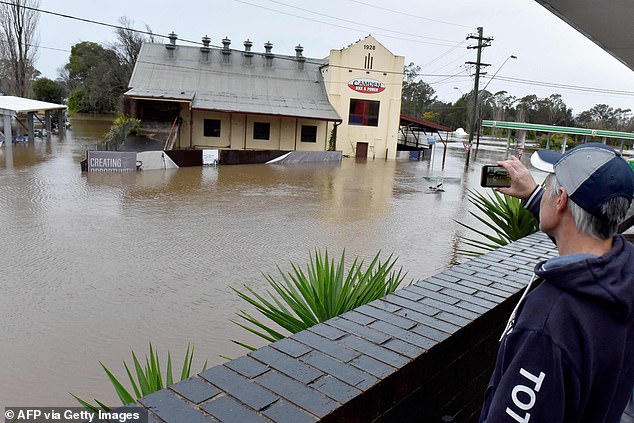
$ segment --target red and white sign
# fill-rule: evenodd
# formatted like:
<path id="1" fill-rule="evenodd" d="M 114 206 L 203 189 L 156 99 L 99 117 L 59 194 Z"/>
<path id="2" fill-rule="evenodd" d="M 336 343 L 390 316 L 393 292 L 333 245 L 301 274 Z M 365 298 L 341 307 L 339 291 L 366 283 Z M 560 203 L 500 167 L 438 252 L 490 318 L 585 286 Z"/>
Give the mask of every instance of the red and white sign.
<path id="1" fill-rule="evenodd" d="M 348 81 L 349 88 L 357 92 L 369 94 L 374 94 L 379 93 L 385 90 L 385 84 L 380 81 L 372 79 L 366 78 L 359 78 Z"/>

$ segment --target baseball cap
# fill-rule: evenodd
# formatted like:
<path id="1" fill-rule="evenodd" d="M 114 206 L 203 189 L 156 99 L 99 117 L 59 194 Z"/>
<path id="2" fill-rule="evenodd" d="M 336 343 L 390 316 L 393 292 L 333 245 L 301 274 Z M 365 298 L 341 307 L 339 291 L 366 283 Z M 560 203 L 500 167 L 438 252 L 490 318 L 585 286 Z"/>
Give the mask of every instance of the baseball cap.
<path id="1" fill-rule="evenodd" d="M 563 154 L 552 150 L 537 150 L 531 157 L 531 164 L 536 168 L 543 171 L 556 174 L 558 181 L 566 190 L 570 198 L 578 205 L 592 215 L 600 214 L 601 206 L 611 199 L 617 197 L 623 197 L 631 202 L 634 192 L 634 172 L 627 162 L 623 159 L 617 151 L 602 143 L 586 143 L 573 148 Z"/>

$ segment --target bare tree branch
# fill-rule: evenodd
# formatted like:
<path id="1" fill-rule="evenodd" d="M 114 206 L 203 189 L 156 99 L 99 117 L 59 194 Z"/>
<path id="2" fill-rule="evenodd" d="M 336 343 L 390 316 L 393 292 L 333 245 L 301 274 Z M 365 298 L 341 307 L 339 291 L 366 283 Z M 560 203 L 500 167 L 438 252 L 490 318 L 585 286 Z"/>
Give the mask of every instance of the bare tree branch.
<path id="1" fill-rule="evenodd" d="M 37 57 L 38 42 L 37 29 L 39 15 L 36 10 L 39 6 L 39 0 L 9 0 L 9 4 L 4 3 L 0 4 L 0 44 L 2 48 L 0 52 L 0 66 L 5 67 L 2 73 L 8 76 L 6 88 L 8 92 L 21 97 L 29 97 L 31 93 L 31 84 L 35 71 L 35 61 Z"/>

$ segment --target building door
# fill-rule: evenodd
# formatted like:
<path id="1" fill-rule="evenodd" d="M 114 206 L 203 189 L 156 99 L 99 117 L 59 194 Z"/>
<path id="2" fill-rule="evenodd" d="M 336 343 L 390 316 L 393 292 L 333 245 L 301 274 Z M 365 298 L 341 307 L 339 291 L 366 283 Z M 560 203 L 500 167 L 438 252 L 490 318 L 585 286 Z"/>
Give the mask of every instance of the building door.
<path id="1" fill-rule="evenodd" d="M 358 158 L 367 158 L 368 152 L 368 143 L 366 142 L 357 142 L 356 147 L 356 153 L 355 157 Z"/>

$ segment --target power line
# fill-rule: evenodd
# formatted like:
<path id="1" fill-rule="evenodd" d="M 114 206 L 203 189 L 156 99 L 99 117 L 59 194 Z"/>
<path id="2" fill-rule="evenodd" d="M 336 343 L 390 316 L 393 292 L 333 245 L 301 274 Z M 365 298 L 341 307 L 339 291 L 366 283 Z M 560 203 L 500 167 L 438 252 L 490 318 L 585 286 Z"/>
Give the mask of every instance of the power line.
<path id="1" fill-rule="evenodd" d="M 364 30 L 328 22 L 299 15 L 275 9 L 270 8 L 243 0 L 232 0 L 234 1 L 243 4 L 282 14 L 289 16 L 323 24 L 340 28 L 345 29 L 351 30 L 359 32 L 368 32 Z M 431 45 L 448 46 L 452 45 L 437 43 L 427 42 L 388 35 L 386 34 L 382 34 L 376 33 L 383 37 L 395 39 L 423 44 Z"/>
<path id="2" fill-rule="evenodd" d="M 147 35 L 163 37 L 164 38 L 169 38 L 169 36 L 159 34 L 147 31 L 138 30 L 124 27 L 121 26 L 93 20 L 51 11 L 37 8 L 24 5 L 20 5 L 21 8 L 55 16 L 76 20 L 84 22 L 108 27 L 116 29 L 127 30 Z M 0 4 L 3 4 L 11 6 L 14 4 L 5 0 L 0 0 Z M 183 40 L 187 42 L 198 43 L 193 41 Z"/>
<path id="3" fill-rule="evenodd" d="M 365 2 L 357 0 L 350 0 L 350 1 L 370 7 L 372 7 L 380 10 L 389 11 L 389 12 L 415 18 L 432 22 L 445 24 L 460 27 L 472 29 L 474 27 L 441 20 L 420 16 L 405 12 L 398 11 L 391 9 L 375 5 Z"/>
<path id="4" fill-rule="evenodd" d="M 532 80 L 500 76 L 498 75 L 495 79 L 513 83 L 534 85 L 555 88 L 594 93 L 634 96 L 634 92 L 630 91 L 599 88 Z M 89 19 L 32 7 L 22 5 L 23 8 L 46 14 L 112 28 L 130 31 L 147 35 L 165 38 L 169 38 L 169 35 L 164 35 L 148 31 L 139 30 Z M 354 67 L 336 65 L 328 64 L 322 61 L 312 61 L 309 59 L 307 63 L 323 66 L 325 65 L 335 68 L 342 68 L 354 70 L 368 71 L 374 73 L 382 73 L 403 75 L 403 72 L 376 70 L 370 70 Z M 451 75 L 443 74 L 437 74 L 433 73 L 418 73 L 414 75 L 418 77 L 440 77 L 448 79 L 455 78 L 464 78 L 458 74 Z M 354 2 L 396 13 L 405 14 L 405 13 L 377 6 L 357 0 L 349 0 Z M 67 50 L 53 47 L 41 46 L 36 47 L 65 52 L 70 52 Z M 199 45 L 203 44 L 199 41 L 195 41 L 179 38 L 179 41 Z M 275 55 L 276 58 L 282 60 L 295 60 L 294 58 Z M 0 4 L 11 5 L 13 4 L 5 0 L 0 0 Z M 256 55 L 263 55 L 265 53 L 251 52 Z M 241 50 L 231 49 L 232 52 L 241 52 Z M 444 81 L 435 81 L 433 84 L 438 84 Z M 223 47 L 212 45 L 215 48 L 221 49 Z M 438 21 L 442 23 L 452 24 L 449 22 Z M 457 47 L 452 45 L 451 51 Z M 416 17 L 416 16 L 407 14 L 405 15 Z M 459 26 L 465 26 L 463 25 L 453 24 Z"/>
<path id="5" fill-rule="evenodd" d="M 596 93 L 634 96 L 634 92 L 630 91 L 609 89 L 593 87 L 587 87 L 575 85 L 563 84 L 517 78 L 498 76 L 495 79 L 509 82 L 513 82 L 523 84 L 535 85 L 554 88 L 559 88 L 577 91 L 582 91 Z"/>
<path id="6" fill-rule="evenodd" d="M 276 0 L 267 0 L 270 2 L 291 8 L 336 20 L 357 25 L 359 25 L 358 21 L 349 20 L 322 13 L 309 10 L 301 7 L 295 6 Z M 454 42 L 454 40 L 450 40 L 431 37 L 397 31 L 386 28 L 371 25 L 367 24 L 362 24 L 366 27 L 394 33 L 397 34 L 413 37 L 445 42 Z"/>

